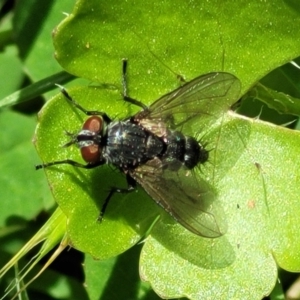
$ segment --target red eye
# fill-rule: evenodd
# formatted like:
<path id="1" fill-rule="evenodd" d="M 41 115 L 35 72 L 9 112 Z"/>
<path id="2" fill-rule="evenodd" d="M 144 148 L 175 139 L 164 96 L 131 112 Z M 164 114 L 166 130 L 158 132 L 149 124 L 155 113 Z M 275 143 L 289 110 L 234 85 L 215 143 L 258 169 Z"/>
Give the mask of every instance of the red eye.
<path id="1" fill-rule="evenodd" d="M 103 121 L 101 117 L 97 116 L 93 116 L 89 118 L 84 122 L 82 129 L 87 130 L 94 132 L 100 132 L 102 129 Z"/>
<path id="2" fill-rule="evenodd" d="M 92 145 L 84 147 L 80 148 L 82 157 L 87 163 L 94 163 L 98 161 L 99 161 L 100 155 L 100 149 L 99 145 L 95 144 L 92 144 Z"/>
<path id="3" fill-rule="evenodd" d="M 81 154 L 83 159 L 88 163 L 94 163 L 98 161 L 99 161 L 101 153 L 101 149 L 99 144 L 95 143 L 95 141 L 94 140 L 93 144 L 86 146 L 81 147 Z M 96 116 L 90 116 L 84 123 L 82 128 L 83 130 L 87 130 L 93 133 L 98 134 L 102 131 L 103 121 L 102 117 Z"/>

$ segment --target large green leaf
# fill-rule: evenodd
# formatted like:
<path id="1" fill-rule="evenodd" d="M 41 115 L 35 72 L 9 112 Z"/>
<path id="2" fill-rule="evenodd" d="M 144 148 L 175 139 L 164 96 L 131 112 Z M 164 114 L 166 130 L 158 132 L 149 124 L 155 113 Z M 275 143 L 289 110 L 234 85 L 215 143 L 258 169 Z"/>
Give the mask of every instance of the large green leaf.
<path id="1" fill-rule="evenodd" d="M 170 91 L 180 84 L 175 74 L 183 75 L 186 80 L 214 70 L 224 70 L 235 74 L 241 80 L 244 92 L 270 70 L 299 55 L 299 11 L 287 2 L 252 2 L 247 4 L 240 2 L 173 2 L 133 1 L 108 3 L 103 1 L 78 1 L 74 12 L 57 28 L 54 38 L 57 59 L 68 72 L 101 83 L 98 87 L 82 88 L 68 92 L 87 109 L 105 111 L 110 117 L 124 117 L 136 112 L 135 108 L 125 106 L 120 95 L 121 58 L 129 58 L 129 83 L 130 95 L 148 104 L 166 92 Z M 209 163 L 202 167 L 200 175 L 215 187 L 229 229 L 224 236 L 215 240 L 201 238 L 190 233 L 166 216 L 157 224 L 145 243 L 141 258 L 140 271 L 143 278 L 149 281 L 157 292 L 165 297 L 187 296 L 191 298 L 258 299 L 270 292 L 276 281 L 277 269 L 276 262 L 283 268 L 293 271 L 300 270 L 297 218 L 300 212 L 298 197 L 299 175 L 298 153 L 299 133 L 256 120 L 247 119 L 231 113 L 219 117 L 214 126 L 202 138 L 212 150 Z M 74 246 L 101 259 L 113 256 L 127 249 L 137 242 L 161 211 L 142 190 L 123 197 L 117 195 L 112 199 L 102 224 L 95 222 L 110 185 L 126 186 L 125 179 L 107 166 L 92 171 L 75 169 L 69 166 L 57 166 L 46 171 L 52 191 L 60 206 L 69 219 L 68 230 Z M 83 121 L 82 114 L 71 109 L 61 96 L 57 96 L 42 111 L 36 137 L 37 147 L 43 162 L 71 158 L 80 161 L 78 149 L 73 148 L 63 149 L 59 147 L 67 141 L 62 130 L 77 131 Z M 205 127 L 199 118 L 198 131 Z"/>
<path id="2" fill-rule="evenodd" d="M 244 90 L 277 66 L 281 65 L 299 55 L 299 11 L 288 5 L 289 1 L 261 2 L 257 1 L 246 4 L 241 1 L 195 1 L 191 2 L 149 1 L 110 1 L 78 1 L 73 13 L 59 25 L 54 36 L 54 43 L 56 50 L 56 57 L 61 65 L 71 73 L 100 82 L 116 82 L 120 76 L 120 60 L 125 57 L 130 61 L 131 94 L 139 99 L 152 100 L 175 87 L 177 83 L 173 72 L 182 75 L 187 79 L 191 79 L 203 73 L 222 70 L 235 74 L 242 81 Z"/>

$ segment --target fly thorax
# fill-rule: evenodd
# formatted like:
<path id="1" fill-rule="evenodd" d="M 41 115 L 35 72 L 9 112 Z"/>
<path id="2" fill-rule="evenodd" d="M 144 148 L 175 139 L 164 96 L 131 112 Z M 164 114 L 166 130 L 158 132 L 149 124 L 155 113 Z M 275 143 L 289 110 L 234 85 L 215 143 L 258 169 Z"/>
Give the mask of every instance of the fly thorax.
<path id="1" fill-rule="evenodd" d="M 103 155 L 108 161 L 116 166 L 123 168 L 135 167 L 140 164 L 145 162 L 160 154 L 163 148 L 163 143 L 160 138 L 151 133 L 150 133 L 141 126 L 130 122 L 130 119 L 122 122 L 111 122 L 108 126 L 106 147 L 104 148 Z"/>

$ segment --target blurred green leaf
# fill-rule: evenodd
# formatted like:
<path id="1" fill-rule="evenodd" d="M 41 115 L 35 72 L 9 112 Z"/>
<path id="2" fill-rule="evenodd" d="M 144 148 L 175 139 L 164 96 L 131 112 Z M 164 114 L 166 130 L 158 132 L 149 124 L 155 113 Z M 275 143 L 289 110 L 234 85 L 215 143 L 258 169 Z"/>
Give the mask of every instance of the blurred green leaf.
<path id="1" fill-rule="evenodd" d="M 152 290 L 148 284 L 140 281 L 138 271 L 138 257 L 140 253 L 141 246 L 136 246 L 115 258 L 111 258 L 103 261 L 97 261 L 87 254 L 85 260 L 85 269 L 87 290 L 89 295 L 89 300 L 98 299 L 106 300 L 111 299 L 142 299 L 153 300 L 160 299 Z M 119 285 L 118 289 L 114 288 Z"/>
<path id="2" fill-rule="evenodd" d="M 74 79 L 74 77 L 66 72 L 62 71 L 32 84 L 22 89 L 15 92 L 0 100 L 0 108 L 2 108 L 14 105 L 25 102 L 34 98 L 42 94 L 52 90 L 56 88 L 56 84 L 63 84 Z"/>
<path id="3" fill-rule="evenodd" d="M 3 226 L 9 216 L 21 216 L 27 219 L 31 219 L 36 216 L 38 212 L 53 205 L 53 200 L 48 187 L 42 175 L 34 170 L 34 165 L 40 160 L 31 142 L 36 122 L 34 118 L 30 118 L 14 112 L 5 111 L 0 113 L 0 127 L 6 129 L 2 131 L 1 140 L 1 146 L 0 151 L 1 161 L 0 165 L 1 169 L 0 181 L 1 199 L 0 224 Z"/>
<path id="4" fill-rule="evenodd" d="M 23 61 L 28 76 L 34 81 L 42 79 L 62 70 L 55 60 L 54 55 L 54 49 L 51 43 L 51 35 L 54 28 L 64 17 L 64 12 L 68 11 L 74 4 L 74 0 L 55 1 L 55 0 L 42 1 L 36 0 L 29 0 L 25 1 L 17 1 L 15 11 L 13 22 L 15 38 L 20 51 L 20 56 Z"/>
<path id="5" fill-rule="evenodd" d="M 0 54 L 0 79 L 1 77 L 0 84 L 0 99 L 8 95 L 16 90 L 20 85 L 23 79 L 22 66 L 21 61 L 16 57 L 17 52 L 17 48 L 14 46 L 9 46 L 11 47 L 6 47 L 4 52 Z"/>
<path id="6" fill-rule="evenodd" d="M 262 85 L 263 84 L 259 83 L 244 96 L 250 98 L 257 99 L 266 104 L 270 108 L 275 110 L 280 113 L 292 115 L 300 116 L 300 99 L 293 98 L 292 96 L 285 94 L 281 92 L 278 92 L 267 87 Z"/>

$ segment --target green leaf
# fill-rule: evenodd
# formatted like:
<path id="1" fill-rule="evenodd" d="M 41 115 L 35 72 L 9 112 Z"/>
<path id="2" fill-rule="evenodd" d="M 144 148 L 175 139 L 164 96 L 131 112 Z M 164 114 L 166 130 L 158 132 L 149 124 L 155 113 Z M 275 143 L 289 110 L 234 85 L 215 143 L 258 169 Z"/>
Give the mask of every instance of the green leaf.
<path id="1" fill-rule="evenodd" d="M 277 92 L 262 85 L 262 84 L 258 83 L 254 88 L 252 88 L 250 92 L 245 95 L 245 97 L 248 97 L 260 100 L 265 103 L 266 103 L 269 108 L 274 109 L 279 112 L 281 113 L 299 116 L 300 114 L 300 104 L 299 99 L 297 99 L 281 92 Z"/>
<path id="2" fill-rule="evenodd" d="M 0 152 L 1 160 L 1 172 L 0 179 L 1 199 L 0 224 L 3 226 L 7 220 L 8 216 L 15 215 L 30 219 L 37 215 L 42 209 L 48 208 L 53 204 L 53 200 L 43 176 L 34 170 L 34 166 L 39 160 L 31 141 L 36 123 L 34 118 L 25 117 L 18 113 L 7 111 L 1 112 L 0 123 L 0 128 L 6 128 L 2 131 Z"/>
<path id="3" fill-rule="evenodd" d="M 0 109 L 12 106 L 17 104 L 24 103 L 37 97 L 48 92 L 47 96 L 57 93 L 52 91 L 57 88 L 56 84 L 67 84 L 67 86 L 74 85 L 83 84 L 87 84 L 87 80 L 76 78 L 72 75 L 64 71 L 62 71 L 47 77 L 34 83 L 16 91 L 5 97 L 0 100 Z"/>
<path id="4" fill-rule="evenodd" d="M 0 78 L 3 78 L 0 82 L 0 99 L 5 96 L 6 96 L 11 93 L 17 88 L 18 88 L 20 84 L 23 79 L 21 70 L 22 66 L 20 60 L 16 57 L 16 53 L 17 51 L 16 47 L 11 46 L 6 48 L 4 53 L 0 53 Z"/>
<path id="5" fill-rule="evenodd" d="M 103 261 L 96 261 L 91 256 L 87 255 L 84 262 L 87 290 L 90 300 L 97 299 L 147 299 L 152 300 L 160 299 L 152 290 L 148 284 L 140 281 L 138 272 L 139 264 L 138 257 L 140 253 L 141 245 L 138 245 L 115 258 L 111 258 Z M 114 287 L 119 286 L 118 290 Z M 120 285 L 121 281 L 123 285 Z"/>
<path id="6" fill-rule="evenodd" d="M 60 72 L 55 74 L 28 86 L 11 94 L 4 98 L 0 100 L 0 108 L 2 108 L 14 105 L 18 103 L 22 103 L 35 98 L 36 97 L 55 88 L 55 84 L 61 83 L 65 83 L 75 78 L 73 76 L 65 72 Z"/>
<path id="7" fill-rule="evenodd" d="M 21 1 L 17 2 L 13 21 L 15 38 L 20 51 L 20 56 L 22 59 L 28 75 L 35 81 L 61 71 L 61 69 L 54 59 L 54 50 L 50 40 L 52 32 L 57 24 L 64 18 L 64 12 L 71 8 L 74 2 L 73 0 L 69 0 L 59 1 L 51 0 L 44 2 L 37 0 L 31 0 L 29 1 Z"/>
<path id="8" fill-rule="evenodd" d="M 149 1 L 137 2 L 133 0 L 124 2 L 123 1 L 105 2 L 83 0 L 78 2 L 73 12 L 57 28 L 54 34 L 57 61 L 70 73 L 99 82 L 116 82 L 120 76 L 120 60 L 127 57 L 130 63 L 130 94 L 137 99 L 152 100 L 175 88 L 177 83 L 174 75 L 179 74 L 189 80 L 199 75 L 213 71 L 227 71 L 236 75 L 243 82 L 243 90 L 247 90 L 255 82 L 276 67 L 289 61 L 299 55 L 299 32 L 297 28 L 300 24 L 299 12 L 278 0 L 274 2 L 252 2 L 246 5 L 241 1 L 225 3 L 221 1 L 202 1 L 177 3 L 168 1 Z"/>

